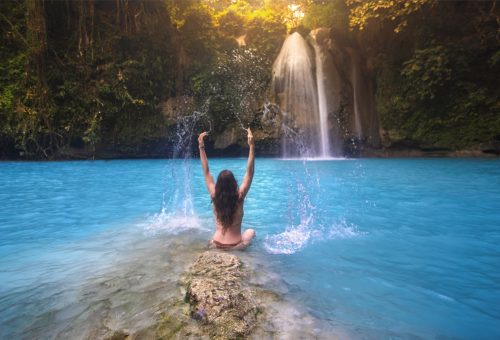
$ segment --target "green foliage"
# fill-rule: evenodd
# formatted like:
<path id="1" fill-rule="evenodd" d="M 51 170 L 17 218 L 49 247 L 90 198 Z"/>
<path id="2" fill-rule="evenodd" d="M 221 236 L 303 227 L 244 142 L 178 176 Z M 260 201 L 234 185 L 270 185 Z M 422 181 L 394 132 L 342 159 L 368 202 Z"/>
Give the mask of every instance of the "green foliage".
<path id="1" fill-rule="evenodd" d="M 278 54 L 285 37 L 286 31 L 285 26 L 281 23 L 272 19 L 267 19 L 260 17 L 255 17 L 248 23 L 247 30 L 246 42 L 249 47 L 254 49 L 267 58 L 267 62 L 271 64 Z"/>
<path id="2" fill-rule="evenodd" d="M 35 112 L 24 105 L 33 97 L 33 93 L 28 90 L 28 84 L 34 79 L 25 72 L 29 57 L 28 50 L 28 43 L 25 37 L 26 25 L 25 21 L 26 7 L 23 1 L 14 1 L 9 3 L 5 2 L 0 2 L 0 31 L 1 37 L 0 54 L 0 143 L 5 144 L 5 149 L 10 148 L 10 150 L 3 150 L 0 154 L 15 154 L 14 147 L 17 144 L 19 150 L 26 151 L 26 144 L 33 134 L 42 129 L 38 125 L 39 119 Z"/>
<path id="3" fill-rule="evenodd" d="M 196 97 L 201 104 L 212 96 L 210 111 L 222 130 L 237 115 L 244 115 L 262 103 L 264 89 L 270 81 L 271 66 L 285 36 L 285 16 L 277 12 L 277 8 L 286 8 L 287 1 L 250 0 L 226 1 L 196 0 L 166 0 L 162 2 L 139 1 L 89 2 L 81 0 L 68 2 L 48 1 L 37 0 L 27 1 L 0 2 L 0 24 L 2 43 L 0 47 L 0 145 L 7 147 L 0 157 L 11 157 L 15 154 L 31 158 L 56 158 L 75 153 L 85 156 L 108 152 L 112 154 L 135 154 L 164 139 L 171 123 L 162 113 L 162 106 L 169 98 L 186 95 Z M 245 36 L 246 47 L 238 48 L 237 38 Z M 221 82 L 219 88 L 212 86 L 214 82 Z"/>
<path id="4" fill-rule="evenodd" d="M 432 5 L 436 0 L 410 0 L 406 1 L 394 0 L 346 0 L 346 2 L 351 9 L 349 19 L 350 17 L 350 27 L 362 30 L 365 28 L 370 20 L 391 21 L 395 23 L 394 31 L 397 33 L 401 32 L 408 24 L 408 17 L 425 5 Z"/>
<path id="5" fill-rule="evenodd" d="M 309 29 L 313 29 L 323 27 L 329 27 L 336 31 L 345 31 L 348 26 L 348 10 L 345 1 L 341 0 L 331 0 L 329 1 L 325 1 L 313 2 L 305 7 L 305 15 L 303 21 L 303 25 Z"/>
<path id="6" fill-rule="evenodd" d="M 433 46 L 428 48 L 415 50 L 414 56 L 403 63 L 403 67 L 401 74 L 407 79 L 408 89 L 411 93 L 411 95 L 416 96 L 419 100 L 431 99 L 435 98 L 439 90 L 446 86 L 451 77 L 452 71 L 450 67 L 450 52 L 443 46 Z"/>
<path id="7" fill-rule="evenodd" d="M 237 121 L 245 126 L 249 126 L 253 119 L 254 113 L 259 110 L 264 94 L 268 87 L 271 75 L 269 71 L 270 66 L 268 60 L 255 50 L 247 48 L 237 48 L 226 54 L 219 56 L 217 63 L 212 71 L 203 82 L 204 86 L 201 91 L 204 97 L 210 100 L 209 112 L 214 123 L 214 127 L 215 131 L 220 132 L 224 130 L 227 125 Z"/>
<path id="8" fill-rule="evenodd" d="M 184 59 L 186 84 L 183 92 L 195 96 L 200 106 L 209 101 L 208 109 L 215 130 L 221 132 L 230 124 L 242 119 L 249 123 L 246 117 L 258 109 L 265 97 L 264 93 L 270 82 L 272 64 L 286 35 L 286 28 L 283 17 L 275 11 L 276 6 L 286 4 L 282 1 L 239 0 L 226 3 L 207 1 L 194 2 L 190 5 L 176 12 L 178 17 L 173 20 L 182 23 L 179 27 L 183 49 L 186 53 Z"/>
<path id="9" fill-rule="evenodd" d="M 218 17 L 219 28 L 229 37 L 237 38 L 245 33 L 245 27 L 246 21 L 244 17 L 240 14 L 234 11 L 230 10 L 225 12 Z"/>
<path id="10" fill-rule="evenodd" d="M 376 20 L 387 21 L 387 17 L 372 18 L 373 24 L 365 27 L 372 33 L 361 35 L 364 50 L 375 59 L 377 88 L 377 106 L 382 125 L 389 135 L 389 141 L 410 140 L 422 146 L 458 149 L 469 148 L 484 148 L 500 134 L 500 90 L 497 84 L 497 75 L 499 71 L 498 56 L 498 43 L 495 32 L 496 18 L 492 11 L 492 3 L 480 2 L 433 2 L 431 6 L 423 6 L 419 8 L 420 16 L 406 15 L 406 29 L 395 35 L 382 27 L 376 28 Z"/>
<path id="11" fill-rule="evenodd" d="M 500 97 L 497 77 L 500 72 L 500 52 L 498 48 L 498 17 L 494 2 L 441 2 L 433 0 L 394 1 L 390 0 L 246 0 L 82 1 L 11 0 L 0 3 L 0 157 L 49 158 L 65 157 L 65 153 L 79 152 L 84 156 L 110 154 L 135 155 L 148 152 L 148 148 L 166 139 L 170 122 L 160 108 L 170 97 L 193 96 L 200 104 L 209 102 L 209 113 L 219 132 L 240 119 L 245 126 L 265 99 L 271 76 L 271 68 L 288 30 L 295 29 L 309 30 L 329 26 L 338 44 L 359 50 L 377 86 L 377 107 L 383 127 L 388 131 L 391 141 L 409 139 L 425 145 L 464 148 L 485 144 L 500 133 Z"/>

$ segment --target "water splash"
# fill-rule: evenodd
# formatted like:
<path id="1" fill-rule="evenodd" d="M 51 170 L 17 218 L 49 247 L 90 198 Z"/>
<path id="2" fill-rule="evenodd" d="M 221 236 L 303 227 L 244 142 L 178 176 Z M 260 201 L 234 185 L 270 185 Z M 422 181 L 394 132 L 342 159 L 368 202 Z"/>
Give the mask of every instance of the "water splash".
<path id="1" fill-rule="evenodd" d="M 338 222 L 333 224 L 324 230 L 323 235 L 327 240 L 338 239 L 347 239 L 365 235 L 367 234 L 367 232 L 359 231 L 357 227 L 353 224 L 348 222 L 343 218 L 338 221 Z"/>
<path id="2" fill-rule="evenodd" d="M 322 156 L 318 156 L 311 153 L 311 150 L 307 144 L 303 135 L 300 130 L 297 131 L 286 125 L 282 123 L 282 130 L 285 137 L 282 141 L 283 143 L 287 140 L 287 145 L 293 145 L 293 149 L 296 150 L 296 156 L 292 157 L 282 157 L 281 160 L 287 160 L 309 162 L 321 161 L 342 160 L 351 160 L 348 158 L 344 157 Z"/>
<path id="3" fill-rule="evenodd" d="M 309 162 L 305 159 L 301 159 L 301 166 L 296 170 L 292 170 L 289 175 L 288 194 L 288 221 L 287 226 L 283 232 L 272 235 L 268 235 L 265 239 L 264 246 L 267 252 L 274 254 L 293 254 L 302 250 L 311 243 L 324 240 L 347 238 L 355 237 L 361 235 L 355 226 L 342 219 L 336 222 L 325 221 L 325 217 L 330 214 L 318 208 L 321 197 L 321 183 L 318 171 L 311 170 Z M 298 148 L 303 147 L 299 145 Z"/>
<path id="4" fill-rule="evenodd" d="M 301 159 L 305 159 L 314 157 L 304 135 L 303 131 L 294 129 L 283 122 L 282 128 L 284 135 L 282 142 L 283 154 L 286 159 L 289 151 L 287 150 L 293 149 L 295 154 Z"/>
<path id="5" fill-rule="evenodd" d="M 212 230 L 206 226 L 210 223 L 204 223 L 196 214 L 189 215 L 177 212 L 169 212 L 165 209 L 162 209 L 160 213 L 153 215 L 149 220 L 145 230 L 146 232 L 151 234 L 162 233 L 166 233 L 176 235 L 188 230 L 209 231 Z"/>
<path id="6" fill-rule="evenodd" d="M 245 47 L 239 47 L 222 54 L 218 57 L 217 62 L 211 75 L 211 82 L 210 88 L 206 91 L 206 95 L 214 99 L 219 105 L 218 110 L 222 106 L 228 115 L 222 119 L 233 127 L 240 128 L 246 130 L 251 124 L 255 117 L 255 113 L 260 107 L 260 99 L 268 89 L 269 75 L 269 66 L 266 59 L 261 53 L 254 49 Z"/>
<path id="7" fill-rule="evenodd" d="M 282 233 L 266 237 L 264 244 L 265 248 L 268 253 L 275 254 L 287 254 L 287 255 L 295 253 L 305 247 L 311 236 L 311 231 L 307 228 L 300 226 L 297 228 L 292 228 L 283 232 Z"/>
<path id="8" fill-rule="evenodd" d="M 194 111 L 191 115 L 187 115 L 178 119 L 176 130 L 176 142 L 174 145 L 172 158 L 181 160 L 181 169 L 175 166 L 176 161 L 172 163 L 175 165 L 170 168 L 171 180 L 176 184 L 173 186 L 174 192 L 168 196 L 167 204 L 165 204 L 165 192 L 164 194 L 162 210 L 168 210 L 175 211 L 184 216 L 193 216 L 194 212 L 192 190 L 191 184 L 192 172 L 192 166 L 189 160 L 192 156 L 192 145 L 195 138 L 195 133 L 194 129 L 199 119 L 205 113 Z"/>
<path id="9" fill-rule="evenodd" d="M 290 181 L 288 185 L 288 209 L 287 213 L 288 221 L 287 226 L 284 232 L 274 235 L 266 237 L 265 244 L 266 249 L 272 253 L 292 254 L 302 249 L 315 232 L 316 214 L 316 206 L 313 202 L 318 199 L 317 194 L 320 190 L 310 191 L 320 187 L 320 182 L 318 173 L 312 174 L 308 167 L 307 161 L 302 160 L 302 167 L 297 171 L 292 170 L 288 177 Z M 301 146 L 299 145 L 299 151 Z"/>
<path id="10" fill-rule="evenodd" d="M 185 115 L 177 118 L 176 132 L 174 136 L 172 154 L 172 161 L 168 163 L 168 166 L 165 173 L 165 180 L 169 182 L 166 186 L 168 189 L 163 193 L 161 211 L 154 215 L 149 222 L 146 230 L 150 232 L 163 231 L 167 231 L 173 233 L 188 229 L 200 229 L 202 225 L 195 214 L 192 187 L 192 163 L 190 160 L 193 155 L 193 144 L 196 139 L 196 128 L 201 118 L 206 116 L 207 101 L 200 111 L 194 111 L 190 114 Z M 208 120 L 210 128 L 211 131 L 211 124 Z"/>
<path id="11" fill-rule="evenodd" d="M 359 231 L 355 225 L 347 222 L 344 218 L 327 227 L 321 226 L 315 229 L 313 229 L 306 225 L 300 225 L 294 228 L 290 228 L 281 233 L 273 235 L 267 236 L 264 242 L 264 246 L 267 252 L 273 254 L 281 254 L 290 255 L 299 252 L 311 244 L 332 240 L 349 239 L 358 237 L 368 234 L 365 232 Z"/>

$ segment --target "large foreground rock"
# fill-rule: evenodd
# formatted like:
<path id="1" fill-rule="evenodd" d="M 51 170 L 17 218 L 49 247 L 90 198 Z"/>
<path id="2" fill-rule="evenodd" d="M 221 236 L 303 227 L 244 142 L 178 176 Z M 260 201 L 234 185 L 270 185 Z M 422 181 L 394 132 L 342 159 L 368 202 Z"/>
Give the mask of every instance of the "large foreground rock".
<path id="1" fill-rule="evenodd" d="M 246 273 L 242 269 L 242 264 L 238 257 L 229 253 L 213 251 L 206 251 L 199 256 L 189 271 L 185 279 L 187 287 L 185 299 L 189 304 L 189 312 L 192 318 L 197 319 L 209 335 L 214 338 L 232 338 L 243 337 L 249 334 L 255 326 L 259 309 L 256 303 L 256 292 L 245 284 Z"/>
<path id="2" fill-rule="evenodd" d="M 235 255 L 225 251 L 203 251 L 198 257 L 192 256 L 184 265 L 185 269 L 191 261 L 187 270 L 179 277 L 172 277 L 172 272 L 165 272 L 165 280 L 175 280 L 180 291 L 165 299 L 156 301 L 153 308 L 145 313 L 154 313 L 154 320 L 145 319 L 140 315 L 136 316 L 144 321 L 143 326 L 115 327 L 113 323 L 104 329 L 97 329 L 92 339 L 125 340 L 189 339 L 194 340 L 227 339 L 298 339 L 323 338 L 327 339 L 344 338 L 332 334 L 318 333 L 318 328 L 315 320 L 300 308 L 283 299 L 281 294 L 288 290 L 287 285 L 276 275 L 256 267 L 256 263 L 242 253 L 237 253 L 245 260 L 245 264 Z M 265 286 L 274 286 L 278 291 L 266 289 Z"/>

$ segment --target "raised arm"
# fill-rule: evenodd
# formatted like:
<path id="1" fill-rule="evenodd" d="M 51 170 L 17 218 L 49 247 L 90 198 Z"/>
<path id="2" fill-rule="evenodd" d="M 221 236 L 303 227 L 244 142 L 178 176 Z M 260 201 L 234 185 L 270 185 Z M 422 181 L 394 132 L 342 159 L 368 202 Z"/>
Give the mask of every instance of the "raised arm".
<path id="1" fill-rule="evenodd" d="M 209 169 L 208 163 L 208 159 L 206 155 L 204 143 L 204 138 L 207 134 L 206 132 L 202 132 L 199 136 L 198 139 L 200 158 L 202 166 L 205 181 L 206 185 L 211 197 L 213 198 L 215 194 L 215 185 L 213 177 L 210 172 Z"/>
<path id="2" fill-rule="evenodd" d="M 250 128 L 247 129 L 248 135 L 249 154 L 247 164 L 247 169 L 242 183 L 239 189 L 240 200 L 244 199 L 250 188 L 253 179 L 254 173 L 254 140 L 253 135 Z"/>

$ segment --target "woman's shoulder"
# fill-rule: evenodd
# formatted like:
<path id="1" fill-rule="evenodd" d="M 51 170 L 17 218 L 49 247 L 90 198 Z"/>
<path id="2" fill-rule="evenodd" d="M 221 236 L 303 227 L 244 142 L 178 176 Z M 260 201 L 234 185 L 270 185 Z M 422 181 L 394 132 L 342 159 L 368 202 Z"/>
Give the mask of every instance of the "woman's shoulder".
<path id="1" fill-rule="evenodd" d="M 245 199 L 246 195 L 246 193 L 241 190 L 238 190 L 238 203 L 243 203 Z"/>
<path id="2" fill-rule="evenodd" d="M 237 205 L 238 207 L 242 207 L 244 203 L 245 197 L 243 196 L 239 196 L 237 201 Z"/>

